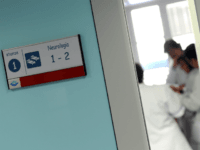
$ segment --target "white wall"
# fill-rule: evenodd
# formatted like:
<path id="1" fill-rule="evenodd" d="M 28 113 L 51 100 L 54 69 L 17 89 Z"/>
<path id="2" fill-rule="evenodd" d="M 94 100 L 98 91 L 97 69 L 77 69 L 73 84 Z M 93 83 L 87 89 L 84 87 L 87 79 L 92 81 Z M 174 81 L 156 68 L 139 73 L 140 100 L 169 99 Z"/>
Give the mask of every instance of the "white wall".
<path id="1" fill-rule="evenodd" d="M 192 23 L 193 27 L 193 31 L 195 36 L 196 46 L 198 61 L 200 65 L 200 29 L 199 31 L 200 25 L 199 27 L 200 21 L 200 1 L 198 0 L 188 0 L 189 7 L 191 16 Z"/>

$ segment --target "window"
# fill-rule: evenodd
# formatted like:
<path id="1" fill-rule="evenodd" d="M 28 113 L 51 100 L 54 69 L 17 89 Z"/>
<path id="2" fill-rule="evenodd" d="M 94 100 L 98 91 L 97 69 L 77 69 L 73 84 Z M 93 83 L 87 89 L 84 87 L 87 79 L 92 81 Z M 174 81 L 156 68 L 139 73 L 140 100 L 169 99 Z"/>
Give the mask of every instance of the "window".
<path id="1" fill-rule="evenodd" d="M 191 44 L 191 43 L 195 43 L 195 38 L 193 33 L 189 33 L 191 34 L 186 34 L 178 36 L 173 37 L 173 38 L 176 42 L 181 44 L 182 49 L 185 50 L 187 46 Z"/>
<path id="2" fill-rule="evenodd" d="M 128 23 L 133 50 L 133 54 L 138 54 L 135 60 L 139 61 L 144 69 L 144 83 L 149 85 L 156 84 L 165 84 L 167 77 L 169 73 L 169 68 L 168 55 L 164 53 L 164 44 L 166 39 L 173 38 L 177 42 L 181 44 L 183 51 L 190 43 L 195 43 L 195 39 L 193 33 L 190 17 L 188 4 L 186 0 L 175 0 L 180 2 L 174 2 L 170 0 L 124 0 L 126 8 Z"/>
<path id="3" fill-rule="evenodd" d="M 140 62 L 144 69 L 156 68 L 156 64 L 158 68 L 161 65 L 167 65 L 166 63 L 168 58 L 167 54 L 164 53 L 164 48 L 163 46 L 165 41 L 163 27 L 161 19 L 159 7 L 156 5 L 157 6 L 153 6 L 137 9 L 132 11 L 131 13 L 133 24 L 136 40 L 138 53 Z"/>
<path id="4" fill-rule="evenodd" d="M 126 6 L 127 6 L 139 4 L 148 2 L 153 1 L 155 0 L 124 0 L 125 7 Z"/>
<path id="5" fill-rule="evenodd" d="M 190 17 L 188 4 L 187 1 L 183 1 L 185 2 L 179 2 L 167 5 L 167 12 L 170 26 L 171 34 L 174 40 L 181 44 L 183 51 L 189 44 L 194 43 L 195 43 L 195 39 L 193 33 L 191 21 Z"/>

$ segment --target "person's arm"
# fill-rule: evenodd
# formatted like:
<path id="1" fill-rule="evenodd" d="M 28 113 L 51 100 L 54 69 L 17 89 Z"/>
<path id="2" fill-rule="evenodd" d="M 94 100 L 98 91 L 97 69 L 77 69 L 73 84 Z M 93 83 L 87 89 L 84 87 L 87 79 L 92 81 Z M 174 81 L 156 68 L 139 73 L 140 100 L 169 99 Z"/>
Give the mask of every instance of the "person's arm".
<path id="1" fill-rule="evenodd" d="M 177 87 L 176 87 L 173 85 L 170 86 L 171 89 L 175 92 L 181 94 L 183 94 L 185 91 L 184 86 L 185 88 L 185 84 L 183 84 L 181 85 Z"/>
<path id="2" fill-rule="evenodd" d="M 175 93 L 169 86 L 167 88 L 166 86 L 165 93 L 166 101 L 168 106 L 168 110 L 169 114 L 171 114 L 174 118 L 178 118 L 183 116 L 185 111 L 185 107 L 182 104 L 179 97 L 179 94 Z"/>
<path id="3" fill-rule="evenodd" d="M 195 92 L 190 93 L 186 93 L 180 96 L 181 98 L 182 103 L 188 110 L 192 111 L 196 111 L 200 109 L 200 101 L 199 103 L 200 99 L 200 92 L 195 91 Z"/>
<path id="4" fill-rule="evenodd" d="M 186 92 L 182 95 L 179 96 L 183 105 L 189 110 L 192 111 L 196 111 L 200 109 L 200 78 L 199 74 L 193 79 L 195 80 L 192 92 Z"/>

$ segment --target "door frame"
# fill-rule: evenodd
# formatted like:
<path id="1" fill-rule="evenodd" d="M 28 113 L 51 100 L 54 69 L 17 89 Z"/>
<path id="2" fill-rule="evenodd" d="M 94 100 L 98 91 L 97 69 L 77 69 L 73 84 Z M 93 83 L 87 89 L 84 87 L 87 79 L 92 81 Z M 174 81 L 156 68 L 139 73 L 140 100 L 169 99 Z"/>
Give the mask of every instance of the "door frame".
<path id="1" fill-rule="evenodd" d="M 114 129 L 118 150 L 128 150 L 133 149 L 150 150 L 149 145 L 143 112 L 141 102 L 138 83 L 134 61 L 131 48 L 130 36 L 129 36 L 123 0 L 91 0 L 93 14 L 97 36 L 103 68 L 103 69 L 107 90 L 110 107 Z"/>

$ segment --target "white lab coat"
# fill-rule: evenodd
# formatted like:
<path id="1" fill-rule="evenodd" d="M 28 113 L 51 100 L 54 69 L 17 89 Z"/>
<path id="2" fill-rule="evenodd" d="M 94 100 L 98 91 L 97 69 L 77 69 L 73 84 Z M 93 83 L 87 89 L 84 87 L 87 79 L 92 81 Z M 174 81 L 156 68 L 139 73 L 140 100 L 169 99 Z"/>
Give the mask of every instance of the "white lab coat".
<path id="1" fill-rule="evenodd" d="M 191 140 L 194 144 L 196 148 L 194 149 L 200 150 L 200 77 L 199 70 L 197 69 L 193 69 L 189 74 L 188 80 L 186 84 L 186 88 L 185 92 L 180 98 L 182 103 L 187 109 L 191 111 L 195 111 L 197 112 L 195 117 L 193 119 L 191 127 Z"/>
<path id="2" fill-rule="evenodd" d="M 188 75 L 184 70 L 183 71 L 179 65 L 175 68 L 171 67 L 170 66 L 169 72 L 166 83 L 171 84 L 176 84 L 180 85 L 185 84 L 187 79 Z"/>
<path id="3" fill-rule="evenodd" d="M 141 97 L 147 128 L 151 149 L 152 150 L 192 150 L 190 146 L 183 135 L 175 121 L 174 117 L 181 117 L 184 113 L 185 109 L 181 104 L 178 94 L 174 92 L 170 89 L 169 85 L 163 85 L 147 86 L 143 84 L 140 84 L 140 89 Z"/>
<path id="4" fill-rule="evenodd" d="M 183 118 L 178 119 L 179 124 L 189 142 L 192 140 L 190 140 L 191 138 L 191 130 L 192 118 L 188 118 L 193 116 L 192 115 L 192 114 L 188 112 L 187 112 Z M 198 73 L 198 69 L 194 69 L 188 74 L 187 79 L 185 84 L 184 93 L 186 94 L 182 95 L 181 99 L 183 100 L 182 96 L 183 97 L 188 97 L 187 95 L 191 93 L 193 91 L 194 85 L 195 80 L 194 80 L 196 76 Z M 186 106 L 187 109 L 189 107 L 188 111 L 189 110 L 191 111 L 194 112 L 190 107 L 191 107 L 189 103 L 188 102 L 184 102 L 184 103 Z M 188 100 L 187 98 L 186 100 Z"/>
<path id="5" fill-rule="evenodd" d="M 194 69 L 189 72 L 191 73 L 188 73 L 187 79 L 185 85 L 185 90 L 184 88 L 185 92 L 192 92 L 195 85 L 194 86 L 195 79 L 199 73 L 199 69 L 195 69 L 194 67 Z"/>

